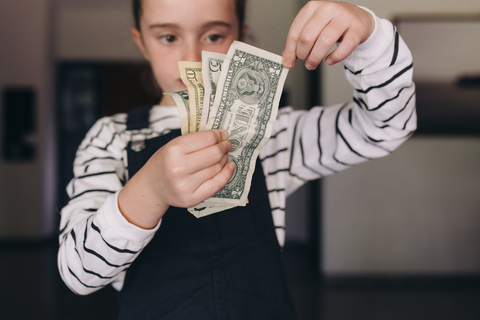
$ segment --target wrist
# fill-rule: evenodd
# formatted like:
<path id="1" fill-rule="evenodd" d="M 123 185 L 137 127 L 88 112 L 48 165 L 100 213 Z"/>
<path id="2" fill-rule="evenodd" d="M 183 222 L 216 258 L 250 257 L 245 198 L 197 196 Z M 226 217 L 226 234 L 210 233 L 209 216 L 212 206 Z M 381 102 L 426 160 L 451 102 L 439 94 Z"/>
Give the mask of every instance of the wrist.
<path id="1" fill-rule="evenodd" d="M 388 20 L 378 18 L 374 13 L 374 12 L 364 7 L 359 7 L 366 11 L 371 15 L 375 22 L 375 25 L 373 30 L 369 37 L 362 43 L 358 45 L 355 49 L 347 58 L 342 61 L 347 68 L 352 71 L 359 71 L 369 66 L 380 58 L 390 46 L 394 38 L 394 28 Z"/>
<path id="2" fill-rule="evenodd" d="M 103 205 L 98 209 L 97 214 L 94 219 L 95 223 L 102 231 L 102 235 L 109 239 L 115 238 L 126 239 L 131 242 L 137 244 L 144 244 L 149 242 L 160 226 L 161 220 L 159 222 L 153 229 L 147 229 L 141 228 L 129 222 L 120 211 L 118 205 L 118 197 L 120 190 L 114 194 L 108 197 Z"/>
<path id="3" fill-rule="evenodd" d="M 359 47 L 361 48 L 364 43 L 368 42 L 372 42 L 371 39 L 372 38 L 374 39 L 377 33 L 376 31 L 378 28 L 378 18 L 373 11 L 367 8 L 362 6 L 357 6 L 361 9 L 367 13 L 369 19 L 370 29 L 369 35 L 360 43 Z"/>
<path id="4" fill-rule="evenodd" d="M 143 229 L 154 229 L 170 206 L 162 202 L 150 188 L 146 187 L 147 184 L 142 183 L 141 174 L 141 169 L 125 186 L 119 193 L 118 198 L 118 206 L 121 213 L 128 222 Z"/>

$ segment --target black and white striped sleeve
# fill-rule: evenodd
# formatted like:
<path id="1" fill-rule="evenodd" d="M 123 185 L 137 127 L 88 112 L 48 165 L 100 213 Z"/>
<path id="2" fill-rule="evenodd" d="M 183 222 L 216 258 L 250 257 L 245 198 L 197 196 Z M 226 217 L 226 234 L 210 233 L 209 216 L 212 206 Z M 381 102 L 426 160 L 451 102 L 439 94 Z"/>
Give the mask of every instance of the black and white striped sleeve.
<path id="1" fill-rule="evenodd" d="M 126 182 L 126 171 L 124 157 L 124 152 L 127 141 L 121 134 L 125 126 L 125 117 L 118 116 L 99 120 L 91 129 L 78 149 L 74 164 L 74 177 L 67 187 L 67 192 L 70 198 L 69 203 L 62 209 L 61 213 L 58 260 L 58 265 L 61 276 L 68 287 L 77 294 L 87 294 L 97 290 L 111 283 L 121 285 L 127 268 L 153 236 L 155 230 L 143 230 L 127 222 L 118 210 L 117 201 L 118 192 Z"/>
<path id="2" fill-rule="evenodd" d="M 302 110 L 282 109 L 279 113 L 270 139 L 260 153 L 270 195 L 272 207 L 284 207 L 285 198 L 305 182 L 338 172 L 365 161 L 385 156 L 391 153 L 405 141 L 416 130 L 415 95 L 415 86 L 412 80 L 413 65 L 411 53 L 394 27 L 389 21 L 377 18 L 372 12 L 377 26 L 368 40 L 356 48 L 348 58 L 343 61 L 346 77 L 354 89 L 353 100 L 347 103 L 326 107 L 315 107 L 307 111 Z M 277 219 L 281 225 L 283 219 L 280 210 Z M 271 190 L 283 190 L 283 194 Z M 271 210 L 276 220 L 275 210 Z"/>

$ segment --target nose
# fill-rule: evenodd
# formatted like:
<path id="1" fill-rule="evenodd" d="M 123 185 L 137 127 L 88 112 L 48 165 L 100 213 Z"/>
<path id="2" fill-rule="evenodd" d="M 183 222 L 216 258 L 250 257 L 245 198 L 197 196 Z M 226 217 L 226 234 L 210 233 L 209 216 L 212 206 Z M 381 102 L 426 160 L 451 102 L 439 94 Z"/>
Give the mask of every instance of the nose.
<path id="1" fill-rule="evenodd" d="M 185 61 L 201 62 L 202 60 L 202 53 L 201 55 L 202 48 L 201 44 L 197 41 L 192 39 L 193 40 L 190 40 L 186 41 L 183 49 L 183 55 L 182 60 Z"/>

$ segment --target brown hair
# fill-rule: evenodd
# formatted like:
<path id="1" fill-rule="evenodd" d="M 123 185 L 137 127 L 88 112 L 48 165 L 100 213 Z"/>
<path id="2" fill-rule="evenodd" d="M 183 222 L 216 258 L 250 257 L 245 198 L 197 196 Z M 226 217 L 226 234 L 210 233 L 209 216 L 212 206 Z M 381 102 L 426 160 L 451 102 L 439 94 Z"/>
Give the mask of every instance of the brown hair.
<path id="1" fill-rule="evenodd" d="M 241 34 L 244 25 L 245 19 L 246 4 L 247 0 L 235 0 L 236 2 L 236 14 L 238 18 L 239 22 L 239 33 Z M 133 9 L 133 13 L 135 26 L 139 31 L 140 29 L 140 20 L 142 12 L 142 0 L 132 0 Z"/>

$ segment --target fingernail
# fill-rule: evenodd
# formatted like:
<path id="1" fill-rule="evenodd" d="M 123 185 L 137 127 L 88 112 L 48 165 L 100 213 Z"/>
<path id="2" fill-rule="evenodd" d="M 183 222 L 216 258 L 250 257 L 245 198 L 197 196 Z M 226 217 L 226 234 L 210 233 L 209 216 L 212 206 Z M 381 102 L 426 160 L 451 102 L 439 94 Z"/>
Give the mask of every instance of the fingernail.
<path id="1" fill-rule="evenodd" d="M 286 60 L 283 60 L 283 64 L 285 68 L 289 69 L 293 67 L 293 66 L 291 62 Z"/>
<path id="2" fill-rule="evenodd" d="M 232 143 L 229 141 L 227 141 L 226 151 L 228 152 L 231 151 L 232 147 Z"/>
<path id="3" fill-rule="evenodd" d="M 222 141 L 225 140 L 229 139 L 228 138 L 228 132 L 224 130 L 219 130 L 220 132 L 220 134 Z"/>
<path id="4" fill-rule="evenodd" d="M 306 63 L 305 65 L 306 69 L 310 70 L 314 70 L 315 68 L 315 66 L 309 63 Z"/>
<path id="5" fill-rule="evenodd" d="M 332 59 L 327 58 L 326 60 L 325 58 L 325 61 L 330 67 L 333 63 Z"/>

